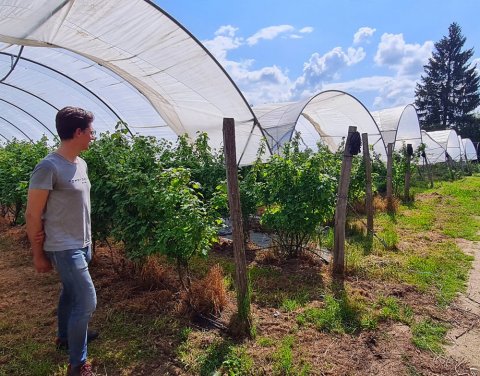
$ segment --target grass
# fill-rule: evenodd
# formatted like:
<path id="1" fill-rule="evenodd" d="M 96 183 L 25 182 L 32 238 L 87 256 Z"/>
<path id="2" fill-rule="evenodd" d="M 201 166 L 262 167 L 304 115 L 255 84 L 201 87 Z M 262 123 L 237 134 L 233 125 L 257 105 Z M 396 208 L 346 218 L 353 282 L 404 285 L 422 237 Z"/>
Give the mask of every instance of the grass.
<path id="1" fill-rule="evenodd" d="M 22 376 L 26 375 L 33 376 L 43 376 L 52 374 L 56 367 L 54 362 L 50 353 L 52 348 L 51 344 L 39 343 L 36 340 L 26 339 L 15 345 L 15 355 L 9 356 L 12 349 L 5 346 L 7 344 L 0 344 L 0 359 L 6 357 L 8 362 L 0 368 L 0 376 L 15 375 Z"/>
<path id="2" fill-rule="evenodd" d="M 429 250 L 430 252 L 420 255 L 410 255 L 406 257 L 405 269 L 402 273 L 402 279 L 424 291 L 431 291 L 435 294 L 438 304 L 443 307 L 447 306 L 456 296 L 458 292 L 465 291 L 468 278 L 468 271 L 470 270 L 473 257 L 465 254 L 452 242 L 449 241 L 445 243 L 436 244 L 434 248 Z"/>
<path id="3" fill-rule="evenodd" d="M 412 335 L 413 333 L 412 341 L 414 345 L 421 349 L 431 351 L 435 353 L 443 353 L 443 346 L 446 342 L 445 341 L 445 336 L 448 329 L 445 325 L 427 319 L 420 322 L 412 326 Z"/>
<path id="4" fill-rule="evenodd" d="M 375 330 L 381 322 L 400 322 L 411 327 L 412 341 L 419 349 L 438 354 L 442 352 L 448 327 L 427 317 L 417 318 L 407 301 L 393 296 L 383 296 L 374 290 L 362 297 L 349 287 L 356 287 L 356 279 L 363 279 L 367 282 L 405 283 L 414 286 L 418 292 L 436 297 L 436 311 L 446 308 L 458 294 L 465 289 L 472 258 L 461 251 L 452 238 L 479 239 L 480 219 L 480 177 L 438 184 L 436 190 L 424 189 L 415 202 L 400 206 L 395 215 L 377 214 L 375 220 L 376 231 L 386 244 L 386 248 L 377 238 L 370 245 L 361 233 L 353 234 L 347 239 L 346 251 L 347 273 L 347 292 L 339 296 L 328 292 L 318 271 L 318 280 L 310 276 L 304 279 L 305 263 L 298 269 L 284 269 L 280 266 L 250 265 L 249 271 L 253 292 L 253 299 L 260 308 L 274 308 L 291 314 L 281 316 L 285 331 L 272 332 L 242 344 L 233 343 L 219 334 L 190 328 L 177 318 L 166 314 L 156 315 L 136 314 L 118 309 L 104 315 L 100 324 L 102 339 L 88 348 L 91 358 L 101 363 L 110 374 L 118 374 L 119 368 L 135 369 L 165 356 L 181 364 L 188 375 L 253 375 L 258 366 L 266 366 L 274 375 L 309 375 L 314 367 L 299 357 L 303 346 L 301 334 L 305 326 L 313 327 L 325 333 L 355 335 L 364 330 Z M 61 375 L 65 373 L 66 356 L 55 351 L 50 343 L 26 336 L 38 323 L 13 323 L 0 321 L 0 375 Z M 194 276 L 205 276 L 212 264 L 220 263 L 225 271 L 225 281 L 233 289 L 234 264 L 231 258 L 213 252 L 208 258 L 196 258 L 191 262 Z M 425 370 L 412 359 L 405 363 L 409 374 L 421 374 Z M 172 352 L 162 355 L 156 339 L 166 337 Z M 330 245 L 333 232 L 329 230 L 324 236 L 323 245 Z M 10 247 L 1 237 L 0 250 Z M 415 306 L 417 314 L 424 303 Z M 255 348 L 263 355 L 253 353 Z"/>
<path id="5" fill-rule="evenodd" d="M 204 348 L 199 347 L 194 341 L 187 338 L 183 344 L 179 348 L 178 354 L 180 359 L 184 366 L 194 374 L 202 376 L 221 375 L 230 375 L 235 376 L 250 375 L 253 368 L 253 360 L 248 354 L 245 346 L 235 345 L 230 341 L 222 339 L 216 339 Z"/>
<path id="6" fill-rule="evenodd" d="M 402 303 L 395 297 L 390 296 L 388 297 L 380 297 L 376 302 L 375 306 L 379 311 L 377 314 L 379 320 L 391 320 L 404 323 L 408 325 L 412 324 L 413 316 L 414 316 L 413 311 L 408 305 Z"/>
<path id="7" fill-rule="evenodd" d="M 370 313 L 363 302 L 355 297 L 348 297 L 346 293 L 337 298 L 331 295 L 326 296 L 323 308 L 308 308 L 303 312 L 297 316 L 297 322 L 300 326 L 309 323 L 313 324 L 319 331 L 329 332 L 342 334 L 346 333 L 351 334 L 356 333 L 364 329 L 374 329 L 377 323 L 375 319 Z"/>

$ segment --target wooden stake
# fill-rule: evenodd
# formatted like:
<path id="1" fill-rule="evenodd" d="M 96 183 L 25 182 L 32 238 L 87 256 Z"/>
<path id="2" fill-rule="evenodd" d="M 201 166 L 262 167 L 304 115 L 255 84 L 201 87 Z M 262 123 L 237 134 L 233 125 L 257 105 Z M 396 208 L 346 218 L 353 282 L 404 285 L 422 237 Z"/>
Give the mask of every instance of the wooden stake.
<path id="1" fill-rule="evenodd" d="M 345 247 L 345 235 L 346 211 L 352 163 L 352 156 L 350 153 L 350 146 L 352 134 L 357 131 L 355 126 L 350 126 L 348 132 L 343 158 L 338 193 L 335 215 L 335 229 L 334 240 L 333 263 L 333 272 L 335 276 L 343 277 L 345 266 L 345 259 L 344 255 Z"/>
<path id="2" fill-rule="evenodd" d="M 427 171 L 430 183 L 430 188 L 433 188 L 434 184 L 433 179 L 433 174 L 432 169 L 430 165 L 426 156 L 424 156 L 424 162 L 427 168 Z"/>
<path id="3" fill-rule="evenodd" d="M 394 144 L 390 142 L 387 146 L 387 208 L 390 212 L 393 208 L 393 182 L 392 178 L 393 162 L 393 148 Z"/>
<path id="4" fill-rule="evenodd" d="M 366 180 L 366 202 L 367 224 L 367 237 L 373 237 L 373 204 L 372 183 L 371 172 L 372 168 L 370 156 L 369 151 L 368 136 L 367 132 L 362 134 L 363 154 L 363 158 L 365 166 Z"/>
<path id="5" fill-rule="evenodd" d="M 235 124 L 233 118 L 223 118 L 223 132 L 224 150 L 227 173 L 227 183 L 228 197 L 233 234 L 233 243 L 235 267 L 236 271 L 235 278 L 237 293 L 238 325 L 236 325 L 244 335 L 250 336 L 251 327 L 250 296 L 246 264 L 245 249 L 243 226 L 238 178 L 235 137 Z"/>
<path id="6" fill-rule="evenodd" d="M 404 200 L 408 202 L 409 200 L 410 202 L 410 197 L 409 193 L 411 176 L 411 157 L 407 151 L 406 154 L 406 170 L 405 177 L 404 196 Z M 407 150 L 410 148 L 413 146 L 411 144 L 407 144 Z"/>

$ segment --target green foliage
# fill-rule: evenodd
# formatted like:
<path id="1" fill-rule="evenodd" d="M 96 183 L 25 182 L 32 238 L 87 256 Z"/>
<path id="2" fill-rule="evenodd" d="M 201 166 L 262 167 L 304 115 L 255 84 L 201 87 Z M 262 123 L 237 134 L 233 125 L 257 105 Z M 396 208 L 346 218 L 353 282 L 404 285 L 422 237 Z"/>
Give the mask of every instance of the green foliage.
<path id="1" fill-rule="evenodd" d="M 0 206 L 2 215 L 8 215 L 12 225 L 24 223 L 25 220 L 24 215 L 27 197 L 28 183 L 32 172 L 37 163 L 47 155 L 51 151 L 47 144 L 47 140 L 44 136 L 40 141 L 33 143 L 26 141 L 21 141 L 13 140 L 7 143 L 5 147 L 0 147 Z"/>
<path id="2" fill-rule="evenodd" d="M 189 289 L 188 262 L 195 255 L 206 255 L 212 244 L 216 239 L 216 231 L 220 221 L 212 203 L 215 194 L 211 193 L 211 203 L 202 194 L 200 184 L 192 179 L 192 170 L 182 167 L 170 167 L 182 163 L 175 159 L 178 152 L 178 159 L 187 162 L 188 158 L 196 149 L 189 148 L 184 138 L 179 139 L 181 147 L 173 149 L 171 144 L 158 141 L 151 137 L 138 136 L 132 139 L 127 138 L 123 132 L 116 132 L 104 135 L 83 155 L 87 161 L 92 182 L 92 219 L 94 235 L 100 239 L 111 236 L 117 241 L 123 242 L 127 256 L 141 262 L 145 257 L 157 253 L 161 253 L 176 261 L 181 280 L 185 288 Z M 206 152 L 199 153 L 198 157 L 208 166 Z M 195 173 L 200 174 L 201 165 L 196 165 Z M 199 144 L 205 147 L 202 142 L 206 140 L 204 136 Z"/>
<path id="3" fill-rule="evenodd" d="M 225 185 L 226 174 L 223 150 L 212 150 L 208 143 L 209 139 L 206 133 L 199 133 L 195 140 L 190 140 L 187 135 L 180 136 L 175 146 L 165 143 L 166 147 L 160 157 L 161 164 L 166 168 L 184 168 L 190 170 L 191 179 L 199 185 L 199 191 L 206 200 L 210 200 L 218 190 L 217 187 L 221 185 Z M 227 208 L 225 200 L 224 207 L 224 211 Z"/>
<path id="4" fill-rule="evenodd" d="M 251 169 L 251 174 L 245 178 L 246 191 L 254 192 L 259 201 L 257 205 L 264 206 L 265 210 L 260 220 L 263 225 L 275 233 L 275 240 L 284 254 L 289 257 L 296 257 L 301 249 L 305 246 L 321 225 L 332 219 L 334 209 L 336 189 L 335 173 L 339 165 L 333 154 L 325 150 L 314 154 L 310 151 L 300 152 L 298 148 L 298 139 L 285 145 L 281 155 L 274 155 L 269 162 L 264 164 L 259 162 Z"/>
<path id="5" fill-rule="evenodd" d="M 415 324 L 412 328 L 412 335 L 413 333 L 412 341 L 414 345 L 421 349 L 431 351 L 435 353 L 442 353 L 443 351 L 442 345 L 445 344 L 445 336 L 448 329 L 445 325 L 427 319 Z"/>

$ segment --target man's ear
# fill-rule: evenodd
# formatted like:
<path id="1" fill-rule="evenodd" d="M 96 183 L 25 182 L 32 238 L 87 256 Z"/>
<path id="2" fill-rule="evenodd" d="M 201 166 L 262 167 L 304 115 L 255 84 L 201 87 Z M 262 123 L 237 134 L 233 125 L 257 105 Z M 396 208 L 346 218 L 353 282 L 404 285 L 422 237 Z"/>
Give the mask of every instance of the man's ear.
<path id="1" fill-rule="evenodd" d="M 82 132 L 82 129 L 80 128 L 76 128 L 74 133 L 74 137 L 80 136 Z"/>

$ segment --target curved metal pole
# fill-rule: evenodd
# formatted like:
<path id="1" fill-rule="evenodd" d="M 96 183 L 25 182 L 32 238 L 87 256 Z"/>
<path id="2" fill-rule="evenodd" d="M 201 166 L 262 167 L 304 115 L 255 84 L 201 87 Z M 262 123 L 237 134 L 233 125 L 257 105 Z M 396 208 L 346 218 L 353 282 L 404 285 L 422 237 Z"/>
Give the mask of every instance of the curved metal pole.
<path id="1" fill-rule="evenodd" d="M 35 120 L 39 123 L 54 137 L 55 137 L 55 134 L 42 122 L 37 118 L 27 111 L 20 107 L 15 104 L 1 98 L 0 97 L 0 101 L 2 101 L 18 109 L 26 114 Z"/>
<path id="2" fill-rule="evenodd" d="M 4 120 L 6 122 L 12 126 L 20 132 L 28 139 L 33 143 L 33 139 L 31 139 L 28 135 L 15 125 L 11 122 L 3 117 L 0 116 L 0 119 Z"/>
<path id="3" fill-rule="evenodd" d="M 1 79 L 0 78 L 0 83 L 2 83 L 14 70 L 20 58 L 24 48 L 24 46 L 22 45 L 18 54 L 15 61 L 11 67 L 8 73 Z M 9 55 L 13 58 L 16 55 L 11 54 L 13 55 Z"/>
<path id="4" fill-rule="evenodd" d="M 308 99 L 297 117 L 295 124 L 295 127 L 299 119 L 303 112 L 303 111 L 310 102 L 317 97 L 325 93 L 337 93 L 337 96 L 341 95 L 345 95 L 351 98 L 363 107 L 366 112 L 379 132 L 380 138 L 384 147 L 386 152 L 386 145 L 381 133 L 381 131 L 378 125 L 373 117 L 370 112 L 362 102 L 354 96 L 353 95 L 341 90 L 337 90 L 331 89 L 330 90 L 326 90 L 318 93 L 312 96 Z M 293 131 L 290 137 L 289 141 L 291 141 L 291 137 L 293 136 Z"/>
<path id="5" fill-rule="evenodd" d="M 0 136 L 4 138 L 8 143 L 9 141 L 10 140 L 6 137 L 1 133 L 0 132 Z"/>
<path id="6" fill-rule="evenodd" d="M 263 136 L 266 138 L 264 130 L 246 99 L 236 84 L 230 76 L 225 69 L 213 55 L 195 36 L 175 19 L 172 16 L 151 0 L 144 0 L 146 2 L 159 11 L 174 23 L 182 30 L 191 38 L 195 41 L 200 48 L 208 55 L 217 66 L 224 74 L 233 86 L 247 107 L 251 114 L 253 119 L 254 124 L 253 127 L 258 127 Z M 272 149 L 267 142 L 267 147 L 271 155 L 273 155 Z M 244 150 L 248 145 L 246 143 Z"/>
<path id="7" fill-rule="evenodd" d="M 0 84 L 2 84 L 13 88 L 23 92 L 27 94 L 32 96 L 48 105 L 53 108 L 57 111 L 60 109 L 56 107 L 56 106 L 46 100 L 35 94 L 29 91 L 14 85 L 8 83 L 2 82 L 0 82 Z"/>
<path id="8" fill-rule="evenodd" d="M 120 121 L 124 124 L 127 124 L 123 120 L 107 103 L 91 90 L 87 87 L 78 81 L 67 75 L 53 68 L 41 63 L 24 57 L 20 57 L 20 59 L 42 67 L 53 72 L 54 72 L 63 77 L 66 78 L 81 87 L 97 99 Z M 127 125 L 126 128 L 132 137 L 134 137 L 134 135 L 131 131 Z M 12 56 L 4 52 L 0 52 L 0 55 L 7 55 Z"/>

